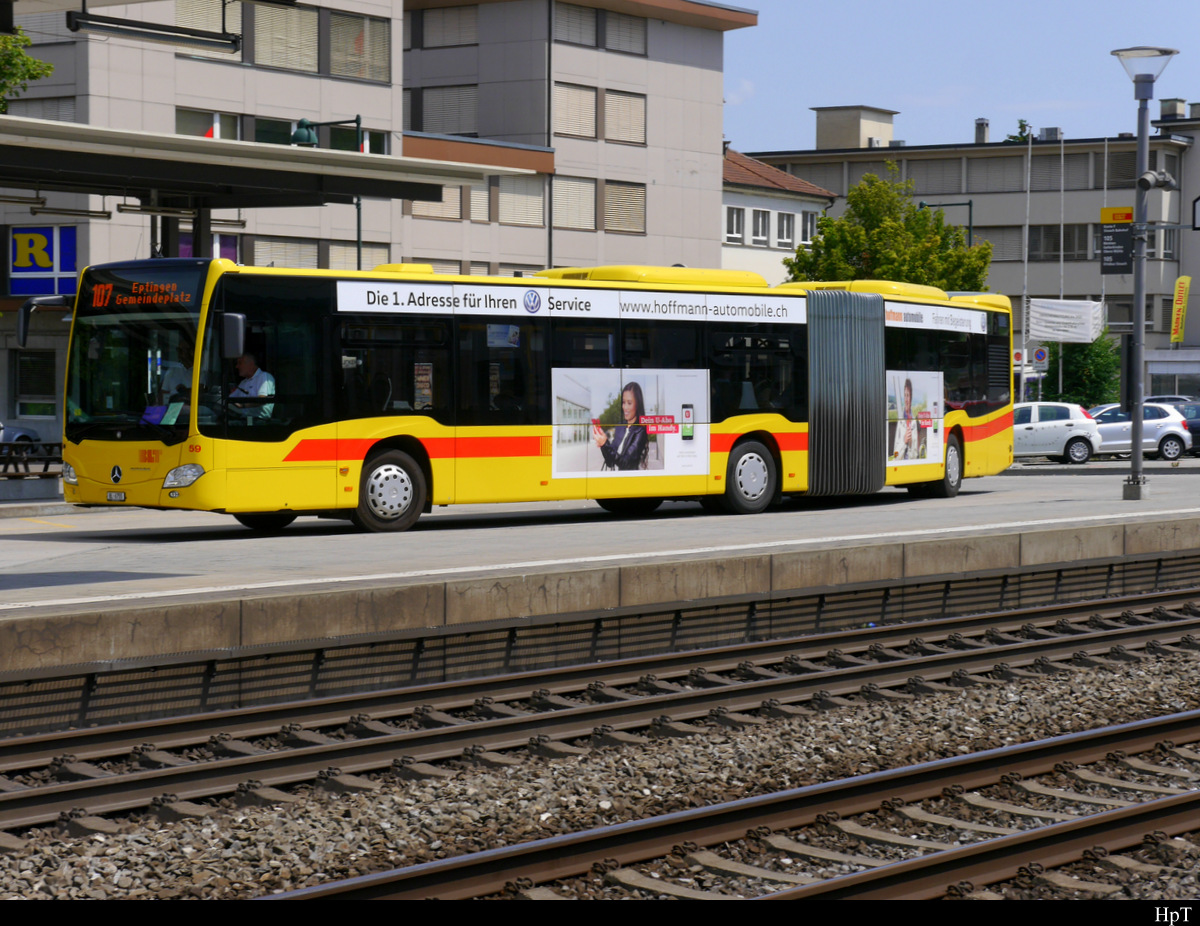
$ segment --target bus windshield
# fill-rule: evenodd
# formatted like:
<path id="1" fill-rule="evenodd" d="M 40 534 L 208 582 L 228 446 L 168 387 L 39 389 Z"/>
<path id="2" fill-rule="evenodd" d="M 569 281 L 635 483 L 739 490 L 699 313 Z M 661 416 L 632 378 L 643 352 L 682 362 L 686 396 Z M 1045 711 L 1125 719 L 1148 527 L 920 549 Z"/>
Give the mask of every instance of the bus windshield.
<path id="1" fill-rule="evenodd" d="M 89 268 L 82 278 L 71 337 L 66 390 L 65 438 L 75 444 L 87 439 L 118 440 L 160 440 L 169 445 L 185 441 L 188 432 L 195 349 L 208 260 L 163 260 L 124 265 L 115 264 Z"/>

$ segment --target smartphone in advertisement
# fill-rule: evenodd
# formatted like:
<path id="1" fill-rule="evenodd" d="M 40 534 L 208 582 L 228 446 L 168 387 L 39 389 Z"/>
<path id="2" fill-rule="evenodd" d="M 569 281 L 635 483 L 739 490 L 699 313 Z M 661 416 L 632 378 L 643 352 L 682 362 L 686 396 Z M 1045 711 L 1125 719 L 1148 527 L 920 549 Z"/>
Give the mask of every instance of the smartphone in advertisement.
<path id="1" fill-rule="evenodd" d="M 591 421 L 592 425 L 596 427 L 600 427 L 600 422 L 598 418 L 592 418 Z"/>
<path id="2" fill-rule="evenodd" d="M 683 440 L 689 441 L 694 439 L 694 407 L 691 403 L 682 405 L 681 424 L 681 436 Z"/>

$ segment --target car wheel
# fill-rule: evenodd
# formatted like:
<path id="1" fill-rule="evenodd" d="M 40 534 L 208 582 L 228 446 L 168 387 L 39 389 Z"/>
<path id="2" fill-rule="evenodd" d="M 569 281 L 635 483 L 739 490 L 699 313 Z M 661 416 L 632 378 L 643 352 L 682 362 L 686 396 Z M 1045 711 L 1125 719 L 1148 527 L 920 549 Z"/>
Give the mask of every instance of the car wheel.
<path id="1" fill-rule="evenodd" d="M 1183 442 L 1177 437 L 1173 435 L 1168 435 L 1162 439 L 1159 445 L 1158 456 L 1161 460 L 1172 461 L 1178 460 L 1183 454 L 1184 450 Z"/>
<path id="2" fill-rule="evenodd" d="M 946 442 L 944 476 L 940 481 L 926 484 L 929 496 L 941 498 L 954 498 L 960 490 L 963 476 L 963 463 L 961 443 L 957 435 L 950 435 Z"/>
<path id="3" fill-rule="evenodd" d="M 1092 447 L 1086 438 L 1077 437 L 1070 440 L 1065 447 L 1062 462 L 1072 464 L 1083 464 L 1088 462 L 1092 454 Z"/>
<path id="4" fill-rule="evenodd" d="M 746 441 L 734 447 L 730 454 L 726 477 L 725 503 L 730 512 L 741 514 L 757 513 L 766 509 L 774 499 L 777 486 L 777 471 L 774 458 L 765 446 L 755 441 Z"/>
<path id="5" fill-rule="evenodd" d="M 244 526 L 258 533 L 273 533 L 281 531 L 293 522 L 297 516 L 294 512 L 278 512 L 276 513 L 242 514 L 235 514 L 234 518 Z"/>
<path id="6" fill-rule="evenodd" d="M 406 530 L 416 522 L 425 507 L 427 488 L 424 472 L 414 459 L 407 454 L 396 450 L 388 450 L 370 457 L 363 467 L 358 506 L 352 517 L 356 525 L 362 529 L 375 532 L 397 532 Z"/>

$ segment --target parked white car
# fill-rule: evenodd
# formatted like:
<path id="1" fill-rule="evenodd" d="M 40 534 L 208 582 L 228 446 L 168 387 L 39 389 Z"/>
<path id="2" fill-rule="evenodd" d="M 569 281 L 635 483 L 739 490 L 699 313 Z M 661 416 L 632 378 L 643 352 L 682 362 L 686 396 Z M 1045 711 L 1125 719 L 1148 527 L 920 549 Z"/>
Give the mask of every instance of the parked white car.
<path id="1" fill-rule="evenodd" d="M 1099 450 L 1103 440 L 1095 421 L 1082 407 L 1070 403 L 1048 402 L 1017 403 L 1014 407 L 1014 457 L 1044 456 L 1054 458 L 1064 463 L 1084 464 Z"/>
<path id="2" fill-rule="evenodd" d="M 1186 418 L 1173 406 L 1147 402 L 1143 407 L 1143 453 L 1155 455 L 1159 458 L 1170 461 L 1177 460 L 1193 446 Z M 1130 453 L 1132 440 L 1132 423 L 1130 414 L 1122 411 L 1119 405 L 1109 404 L 1090 409 L 1089 413 L 1094 416 L 1104 443 L 1105 453 Z"/>

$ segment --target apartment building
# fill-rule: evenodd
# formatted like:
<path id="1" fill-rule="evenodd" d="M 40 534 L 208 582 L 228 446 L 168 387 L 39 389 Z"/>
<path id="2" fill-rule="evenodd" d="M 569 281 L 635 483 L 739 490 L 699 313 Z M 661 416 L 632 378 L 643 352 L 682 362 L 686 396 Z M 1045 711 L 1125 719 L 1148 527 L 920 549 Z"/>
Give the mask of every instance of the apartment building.
<path id="1" fill-rule="evenodd" d="M 970 142 L 913 146 L 894 139 L 894 111 L 868 107 L 819 107 L 817 113 L 817 146 L 814 150 L 757 152 L 752 156 L 833 192 L 837 197 L 828 214 L 836 216 L 845 210 L 845 195 L 867 172 L 886 177 L 889 163 L 897 167 L 900 179 L 913 180 L 915 197 L 945 211 L 948 221 L 970 228 L 976 240 L 989 240 L 994 248 L 988 288 L 1013 297 L 1017 344 L 1023 328 L 1022 297 L 1104 300 L 1111 334 L 1131 331 L 1134 320 L 1132 275 L 1101 275 L 1100 215 L 1103 207 L 1134 207 L 1136 141 L 1131 133 L 1099 138 L 1068 139 L 1058 128 L 1042 128 L 1030 141 L 991 141 L 988 120 L 977 120 Z M 1190 153 L 1200 124 L 1200 106 L 1165 99 L 1150 142 L 1150 166 L 1167 171 L 1179 181 L 1179 190 L 1156 189 L 1149 192 L 1150 231 L 1146 282 L 1147 392 L 1200 394 L 1200 320 L 1193 311 L 1181 349 L 1172 349 L 1169 340 L 1173 291 L 1178 276 L 1200 273 L 1200 249 L 1190 241 L 1191 204 L 1200 193 L 1200 162 Z"/>
<path id="2" fill-rule="evenodd" d="M 91 211 L 95 216 L 31 215 L 26 205 L 0 203 L 0 218 L 10 242 L 0 303 L 0 414 L 54 435 L 62 429 L 54 391 L 62 381 L 66 324 L 40 318 L 29 351 L 16 350 L 11 309 L 37 292 L 71 292 L 75 273 L 86 264 L 149 255 L 156 239 L 168 254 L 211 253 L 252 264 L 352 269 L 361 243 L 363 267 L 389 262 L 428 262 L 439 272 L 517 275 L 551 266 L 627 262 L 717 266 L 720 259 L 723 34 L 756 24 L 756 13 L 708 0 L 492 0 L 468 5 L 450 0 L 318 0 L 290 5 L 212 0 L 163 0 L 102 8 L 105 15 L 242 36 L 238 49 L 186 48 L 67 29 L 63 10 L 70 0 L 41 0 L 34 14 L 15 10 L 39 57 L 54 63 L 56 72 L 10 103 L 11 115 L 154 133 L 289 145 L 303 118 L 321 124 L 319 146 L 411 160 L 420 159 L 478 167 L 478 180 L 444 187 L 441 201 L 364 198 L 359 212 L 350 204 L 217 209 L 196 230 L 184 221 L 116 213 L 118 197 L 48 192 L 48 208 Z M 21 267 L 17 236 L 32 234 L 46 245 Z"/>

